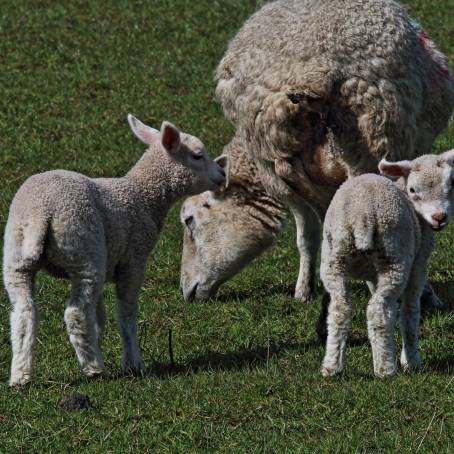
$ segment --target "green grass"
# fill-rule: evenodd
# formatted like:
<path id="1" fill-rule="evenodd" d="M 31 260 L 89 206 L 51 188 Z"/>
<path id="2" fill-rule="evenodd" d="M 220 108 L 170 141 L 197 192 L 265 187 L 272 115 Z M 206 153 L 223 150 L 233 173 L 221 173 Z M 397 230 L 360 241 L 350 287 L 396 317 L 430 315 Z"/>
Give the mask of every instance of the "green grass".
<path id="1" fill-rule="evenodd" d="M 186 452 L 203 451 L 248 452 L 454 452 L 454 314 L 450 311 L 428 315 L 422 325 L 422 350 L 426 367 L 420 374 L 401 374 L 389 381 L 373 379 L 364 313 L 367 295 L 363 286 L 355 288 L 356 310 L 348 353 L 348 371 L 341 379 L 325 380 L 318 374 L 324 348 L 317 344 L 314 329 L 319 304 L 305 307 L 293 301 L 291 295 L 298 267 L 293 225 L 289 225 L 275 247 L 222 289 L 219 299 L 202 304 L 185 304 L 178 289 L 182 231 L 174 208 L 152 259 L 140 299 L 141 346 L 148 371 L 144 378 L 119 376 L 120 340 L 115 317 L 113 289 L 105 290 L 109 314 L 104 349 L 109 376 L 93 381 L 82 378 L 64 328 L 63 313 L 68 284 L 41 275 L 37 284 L 37 297 L 41 316 L 34 382 L 20 390 L 7 388 L 10 358 L 8 304 L 4 291 L 0 298 L 0 453 L 27 452 Z M 256 6 L 254 1 L 175 0 L 86 2 L 22 1 L 4 0 L 0 12 L 0 180 L 0 220 L 2 233 L 9 204 L 20 183 L 30 174 L 53 168 L 67 168 L 98 176 L 123 175 L 144 150 L 128 129 L 126 115 L 129 111 L 156 127 L 165 118 L 203 139 L 213 155 L 218 155 L 232 132 L 214 98 L 213 71 L 231 37 Z M 409 1 L 413 13 L 454 62 L 453 0 Z M 453 291 L 454 226 L 439 235 L 429 274 L 454 308 Z M 58 399 L 71 392 L 87 393 L 96 405 L 94 409 L 68 413 L 57 409 Z M 454 145 L 454 124 L 437 140 L 437 151 Z M 174 367 L 169 367 L 168 330 L 173 332 Z"/>

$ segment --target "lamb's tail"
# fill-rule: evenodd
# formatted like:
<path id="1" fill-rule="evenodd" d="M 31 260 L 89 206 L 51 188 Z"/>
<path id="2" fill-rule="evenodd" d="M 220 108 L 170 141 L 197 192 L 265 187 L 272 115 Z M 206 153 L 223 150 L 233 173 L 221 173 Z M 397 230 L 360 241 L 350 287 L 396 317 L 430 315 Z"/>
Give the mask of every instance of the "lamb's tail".
<path id="1" fill-rule="evenodd" d="M 43 217 L 30 217 L 26 219 L 19 218 L 13 211 L 10 215 L 5 229 L 3 267 L 5 283 L 9 274 L 16 272 L 20 272 L 31 271 L 35 268 L 42 256 L 49 225 L 49 221 Z"/>
<path id="2" fill-rule="evenodd" d="M 360 251 L 368 251 L 374 249 L 374 224 L 370 220 L 366 214 L 362 214 L 357 220 L 354 226 L 354 232 L 353 232 L 355 244 L 356 249 Z"/>

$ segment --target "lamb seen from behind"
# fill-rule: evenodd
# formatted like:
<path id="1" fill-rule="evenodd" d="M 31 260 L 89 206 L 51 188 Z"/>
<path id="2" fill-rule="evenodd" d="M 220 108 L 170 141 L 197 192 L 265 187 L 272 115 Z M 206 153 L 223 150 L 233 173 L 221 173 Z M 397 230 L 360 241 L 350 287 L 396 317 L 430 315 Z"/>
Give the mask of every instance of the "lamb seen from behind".
<path id="1" fill-rule="evenodd" d="M 221 157 L 216 162 L 210 159 L 202 142 L 196 137 L 183 133 L 170 123 L 164 121 L 160 131 L 150 128 L 129 114 L 128 119 L 132 132 L 150 147 L 125 177 L 92 179 L 78 173 L 61 170 L 50 171 L 32 176 L 20 188 L 13 200 L 5 232 L 4 261 L 4 282 L 12 305 L 11 324 L 12 360 L 10 385 L 22 385 L 31 379 L 34 347 L 37 328 L 37 310 L 33 295 L 34 280 L 37 270 L 42 269 L 53 275 L 70 279 L 72 286 L 64 317 L 71 342 L 76 352 L 81 369 L 88 377 L 102 373 L 104 365 L 100 344 L 105 318 L 102 296 L 104 282 L 109 281 L 116 283 L 118 317 L 123 345 L 122 368 L 125 372 L 141 370 L 142 365 L 137 337 L 138 294 L 143 281 L 148 256 L 157 240 L 170 207 L 182 196 L 219 188 L 224 183 L 227 158 Z"/>
<path id="2" fill-rule="evenodd" d="M 427 263 L 433 248 L 433 231 L 443 229 L 451 219 L 454 203 L 454 149 L 439 155 L 424 155 L 412 161 L 389 162 L 382 160 L 379 165 L 380 172 L 389 177 L 400 177 L 396 183 L 382 176 L 366 174 L 347 180 L 336 193 L 328 209 L 325 219 L 321 258 L 321 279 L 330 296 L 328 315 L 328 334 L 325 357 L 322 366 L 322 375 L 329 376 L 339 373 L 344 369 L 347 334 L 351 323 L 352 305 L 347 286 L 349 277 L 366 280 L 372 296 L 367 307 L 368 332 L 372 350 L 375 376 L 384 377 L 393 375 L 397 369 L 394 334 L 397 300 L 401 298 L 400 322 L 403 345 L 400 361 L 403 369 L 412 369 L 420 366 L 419 341 L 420 298 L 427 276 Z"/>

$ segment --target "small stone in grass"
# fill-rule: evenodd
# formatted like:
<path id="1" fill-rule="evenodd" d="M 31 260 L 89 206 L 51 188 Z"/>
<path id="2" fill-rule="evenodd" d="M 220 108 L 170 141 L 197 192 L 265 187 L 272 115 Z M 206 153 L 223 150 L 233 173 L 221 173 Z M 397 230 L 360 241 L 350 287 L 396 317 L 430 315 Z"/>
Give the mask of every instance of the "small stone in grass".
<path id="1" fill-rule="evenodd" d="M 93 407 L 92 403 L 87 395 L 79 394 L 80 393 L 75 393 L 66 396 L 61 399 L 58 404 L 59 408 L 66 411 L 71 411 L 75 410 L 88 409 Z"/>

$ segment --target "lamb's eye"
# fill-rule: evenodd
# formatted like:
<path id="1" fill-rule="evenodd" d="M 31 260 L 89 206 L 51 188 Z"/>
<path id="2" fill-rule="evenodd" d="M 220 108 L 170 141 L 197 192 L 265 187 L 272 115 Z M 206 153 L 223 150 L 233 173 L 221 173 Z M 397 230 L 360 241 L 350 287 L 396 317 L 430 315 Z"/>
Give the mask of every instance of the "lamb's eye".
<path id="1" fill-rule="evenodd" d="M 184 219 L 184 222 L 189 229 L 192 224 L 194 220 L 193 216 L 189 216 Z"/>
<path id="2" fill-rule="evenodd" d="M 411 187 L 410 186 L 409 191 L 410 193 L 414 194 L 415 193 L 415 189 Z"/>

